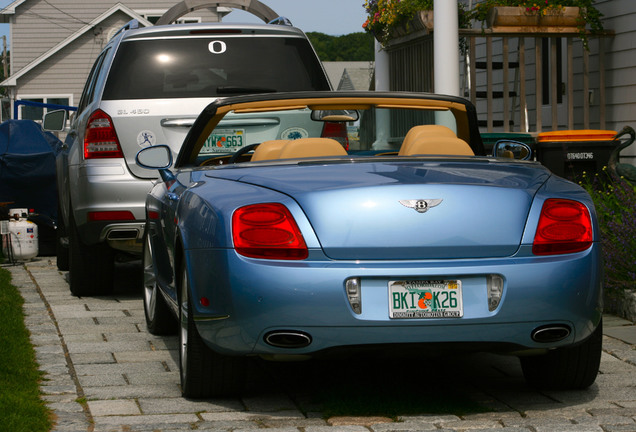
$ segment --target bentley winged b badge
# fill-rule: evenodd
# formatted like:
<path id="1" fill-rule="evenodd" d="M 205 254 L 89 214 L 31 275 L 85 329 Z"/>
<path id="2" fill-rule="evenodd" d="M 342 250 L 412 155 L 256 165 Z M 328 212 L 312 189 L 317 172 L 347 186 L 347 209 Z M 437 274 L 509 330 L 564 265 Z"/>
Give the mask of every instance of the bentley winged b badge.
<path id="1" fill-rule="evenodd" d="M 438 205 L 444 200 L 442 199 L 413 199 L 411 200 L 400 200 L 399 202 L 406 207 L 415 209 L 419 213 L 426 213 L 429 209 Z"/>

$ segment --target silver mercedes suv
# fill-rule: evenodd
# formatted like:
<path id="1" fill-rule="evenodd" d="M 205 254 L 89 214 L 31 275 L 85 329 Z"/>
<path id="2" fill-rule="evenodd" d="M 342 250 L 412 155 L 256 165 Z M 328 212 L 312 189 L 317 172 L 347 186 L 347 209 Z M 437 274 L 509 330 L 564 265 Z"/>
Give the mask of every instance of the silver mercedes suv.
<path id="1" fill-rule="evenodd" d="M 137 167 L 134 157 L 142 147 L 167 143 L 176 154 L 194 119 L 214 98 L 240 94 L 308 90 L 330 90 L 330 84 L 317 55 L 303 32 L 291 26 L 270 24 L 248 25 L 209 23 L 136 28 L 129 24 L 115 35 L 98 57 L 89 75 L 65 142 L 65 148 L 57 158 L 57 175 L 59 202 L 58 219 L 58 268 L 69 271 L 70 290 L 76 296 L 105 294 L 113 289 L 114 260 L 118 252 L 140 254 L 145 221 L 144 204 L 156 173 Z M 243 131 L 233 131 L 231 125 L 217 145 L 236 146 Z"/>

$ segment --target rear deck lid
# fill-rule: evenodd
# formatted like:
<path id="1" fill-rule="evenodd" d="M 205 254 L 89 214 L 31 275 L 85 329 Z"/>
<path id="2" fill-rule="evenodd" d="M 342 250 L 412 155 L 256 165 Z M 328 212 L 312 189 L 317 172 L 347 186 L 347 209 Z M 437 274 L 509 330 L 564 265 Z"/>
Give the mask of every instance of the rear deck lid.
<path id="1" fill-rule="evenodd" d="M 300 204 L 315 231 L 326 255 L 333 259 L 362 260 L 505 257 L 514 254 L 519 247 L 533 197 L 539 187 L 550 176 L 547 171 L 533 164 L 505 164 L 479 161 L 475 162 L 416 162 L 335 164 L 328 166 L 289 166 L 271 167 L 258 170 L 251 168 L 241 181 L 274 189 L 291 196 Z"/>

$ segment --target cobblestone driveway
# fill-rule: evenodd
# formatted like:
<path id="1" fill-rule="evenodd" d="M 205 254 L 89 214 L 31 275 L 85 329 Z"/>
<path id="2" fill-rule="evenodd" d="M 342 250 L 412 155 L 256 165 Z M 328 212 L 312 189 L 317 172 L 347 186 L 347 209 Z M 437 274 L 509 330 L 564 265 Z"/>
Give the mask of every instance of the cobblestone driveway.
<path id="1" fill-rule="evenodd" d="M 551 432 L 558 431 L 603 432 L 636 431 L 636 325 L 610 316 L 605 317 L 604 353 L 597 383 L 584 392 L 539 392 L 525 386 L 517 359 L 490 355 L 477 355 L 438 359 L 426 364 L 429 373 L 453 376 L 450 382 L 451 389 L 494 409 L 491 413 L 461 416 L 449 415 L 405 416 L 394 422 L 381 418 L 324 418 L 312 401 L 312 394 L 335 385 L 333 370 L 305 364 L 257 364 L 246 395 L 242 398 L 205 401 L 188 401 L 180 396 L 176 337 L 155 337 L 146 332 L 141 296 L 133 266 L 122 266 L 116 294 L 106 298 L 78 298 L 70 295 L 65 273 L 57 271 L 54 261 L 46 257 L 22 266 L 7 267 L 25 299 L 26 324 L 31 332 L 39 363 L 47 376 L 41 390 L 57 417 L 56 432 L 93 431 L 254 431 L 266 428 L 274 432 L 369 431 L 482 431 Z M 400 380 L 410 380 L 427 392 L 439 390 L 428 386 L 426 372 L 419 377 L 408 364 L 401 368 L 391 365 L 370 370 L 363 365 L 343 362 L 330 366 L 343 369 L 337 376 L 346 378 L 351 386 L 383 379 L 389 374 Z"/>

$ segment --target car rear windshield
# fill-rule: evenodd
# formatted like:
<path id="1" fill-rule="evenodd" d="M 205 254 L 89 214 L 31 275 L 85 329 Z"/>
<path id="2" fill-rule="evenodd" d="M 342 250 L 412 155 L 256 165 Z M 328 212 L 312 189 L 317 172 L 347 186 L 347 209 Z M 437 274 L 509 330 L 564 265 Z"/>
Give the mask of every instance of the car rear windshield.
<path id="1" fill-rule="evenodd" d="M 122 42 L 113 62 L 103 94 L 103 100 L 206 97 L 287 91 L 329 90 L 329 85 L 322 68 L 308 41 L 302 38 L 286 37 L 217 37 L 183 38 L 152 40 L 135 40 Z"/>

